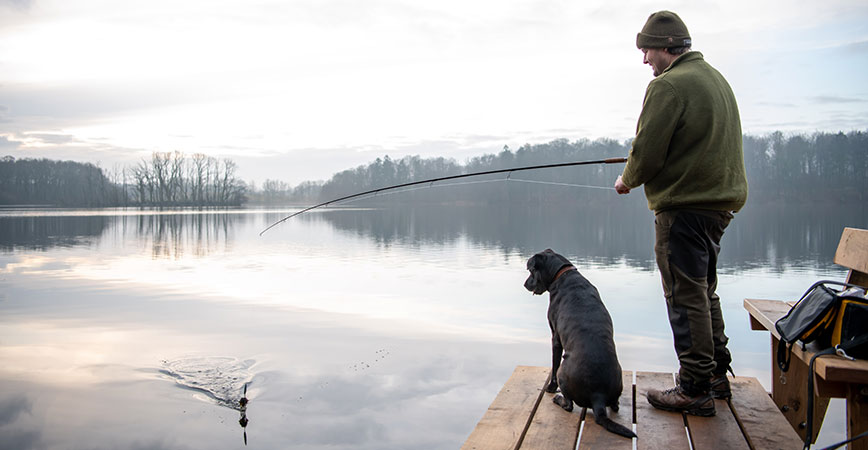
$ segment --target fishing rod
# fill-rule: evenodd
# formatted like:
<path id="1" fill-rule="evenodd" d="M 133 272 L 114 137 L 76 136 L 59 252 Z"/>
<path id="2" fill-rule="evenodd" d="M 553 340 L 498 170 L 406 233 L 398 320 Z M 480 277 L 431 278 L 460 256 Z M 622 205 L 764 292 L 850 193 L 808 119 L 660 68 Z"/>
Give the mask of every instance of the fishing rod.
<path id="1" fill-rule="evenodd" d="M 261 235 L 277 225 L 291 218 L 321 207 L 359 197 L 402 188 L 412 186 L 456 179 L 470 177 L 530 170 L 555 168 L 573 166 L 585 165 L 627 163 L 627 158 L 621 157 L 598 160 L 594 160 L 551 164 L 492 170 L 463 174 L 440 177 L 424 180 L 405 183 L 374 189 L 345 196 L 324 202 L 305 208 L 290 215 L 270 225 L 258 234 Z"/>

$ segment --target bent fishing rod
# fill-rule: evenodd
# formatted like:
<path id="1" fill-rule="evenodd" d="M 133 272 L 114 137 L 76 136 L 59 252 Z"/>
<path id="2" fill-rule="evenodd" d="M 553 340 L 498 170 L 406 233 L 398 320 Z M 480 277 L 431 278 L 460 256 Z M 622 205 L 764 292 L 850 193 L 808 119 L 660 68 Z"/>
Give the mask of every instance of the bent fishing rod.
<path id="1" fill-rule="evenodd" d="M 261 236 L 276 225 L 284 222 L 289 219 L 315 209 L 336 203 L 367 195 L 413 186 L 463 178 L 521 171 L 533 170 L 585 165 L 627 163 L 627 158 L 621 157 L 598 160 L 594 160 L 551 164 L 510 168 L 484 171 L 441 177 L 405 183 L 374 189 L 345 196 L 324 202 L 305 208 L 290 215 L 270 225 L 258 234 Z"/>

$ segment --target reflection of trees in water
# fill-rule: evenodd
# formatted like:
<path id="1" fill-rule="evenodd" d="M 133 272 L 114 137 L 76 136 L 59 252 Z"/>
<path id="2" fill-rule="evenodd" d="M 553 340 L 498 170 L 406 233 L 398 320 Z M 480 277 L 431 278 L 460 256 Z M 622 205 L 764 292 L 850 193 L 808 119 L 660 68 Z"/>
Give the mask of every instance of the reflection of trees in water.
<path id="1" fill-rule="evenodd" d="M 329 225 L 374 241 L 383 246 L 398 245 L 419 248 L 428 245 L 448 245 L 464 239 L 473 245 L 499 249 L 505 254 L 517 253 L 528 255 L 546 248 L 552 248 L 573 259 L 602 264 L 623 264 L 654 271 L 653 242 L 653 217 L 639 191 L 627 197 L 615 197 L 594 203 L 576 201 L 559 204 L 543 203 L 519 205 L 507 202 L 481 206 L 433 205 L 417 206 L 403 205 L 374 209 L 325 209 L 293 219 Z M 254 215 L 221 212 L 201 213 L 180 211 L 172 214 L 104 215 L 13 216 L 0 217 L 0 251 L 45 250 L 55 247 L 92 246 L 113 235 L 120 239 L 140 242 L 150 250 L 153 258 L 179 259 L 187 255 L 198 257 L 232 249 L 235 226 Z M 720 268 L 737 270 L 766 267 L 778 272 L 794 268 L 829 267 L 844 226 L 868 228 L 868 213 L 864 205 L 830 206 L 767 205 L 751 202 L 736 218 L 724 236 Z M 266 224 L 283 218 L 283 213 L 265 213 Z"/>
<path id="2" fill-rule="evenodd" d="M 98 215 L 16 216 L 0 217 L 0 250 L 47 250 L 57 247 L 76 247 L 96 245 L 102 239 L 116 238 L 138 242 L 150 249 L 153 258 L 164 258 L 179 259 L 186 255 L 201 257 L 219 250 L 231 250 L 235 222 L 245 216 L 223 212 L 207 213 L 180 212 L 168 214 L 114 215 Z"/>
<path id="3" fill-rule="evenodd" d="M 208 213 L 204 214 L 163 214 L 134 216 L 135 222 L 132 226 L 137 239 L 145 246 L 151 248 L 152 258 L 180 259 L 188 253 L 200 258 L 218 250 L 230 250 L 233 239 L 232 235 L 234 226 L 239 217 L 235 214 L 217 213 Z M 127 222 L 125 219 L 123 225 L 125 235 L 129 231 Z"/>
<path id="4" fill-rule="evenodd" d="M 518 253 L 528 255 L 546 248 L 552 248 L 574 259 L 604 264 L 623 263 L 646 270 L 655 270 L 653 250 L 653 217 L 640 195 L 633 199 L 585 205 L 567 204 L 559 206 L 544 204 L 527 207 L 508 205 L 464 207 L 455 206 L 397 207 L 380 209 L 326 210 L 319 216 L 339 229 L 356 233 L 386 246 L 397 244 L 405 246 L 438 245 L 451 244 L 464 237 L 474 244 L 501 249 L 505 253 Z M 777 271 L 803 267 L 829 267 L 843 229 L 847 226 L 865 228 L 868 224 L 868 213 L 862 205 L 848 207 L 801 207 L 751 204 L 737 215 L 724 237 L 720 268 L 742 270 L 767 266 Z"/>
<path id="5" fill-rule="evenodd" d="M 793 268 L 830 267 L 844 227 L 868 228 L 868 211 L 863 204 L 833 205 L 749 204 L 744 210 L 736 215 L 736 219 L 725 234 L 724 264 L 729 263 L 740 269 L 770 267 L 780 272 Z"/>
<path id="6" fill-rule="evenodd" d="M 321 216 L 338 229 L 354 232 L 387 246 L 397 243 L 404 246 L 441 245 L 452 243 L 464 237 L 474 244 L 497 248 L 506 253 L 519 253 L 528 255 L 547 248 L 552 248 L 571 257 L 589 259 L 605 264 L 626 260 L 633 266 L 651 269 L 653 231 L 651 225 L 652 216 L 643 203 L 626 201 L 617 205 L 586 206 L 574 203 L 562 205 L 542 204 L 519 206 L 504 204 L 493 206 L 427 206 L 423 208 L 403 207 L 363 210 L 327 210 Z"/>
<path id="7" fill-rule="evenodd" d="M 91 245 L 97 241 L 114 218 L 105 216 L 12 216 L 10 217 L 0 217 L 0 249 L 9 251 L 20 250 L 47 250 L 54 247 L 67 247 Z"/>

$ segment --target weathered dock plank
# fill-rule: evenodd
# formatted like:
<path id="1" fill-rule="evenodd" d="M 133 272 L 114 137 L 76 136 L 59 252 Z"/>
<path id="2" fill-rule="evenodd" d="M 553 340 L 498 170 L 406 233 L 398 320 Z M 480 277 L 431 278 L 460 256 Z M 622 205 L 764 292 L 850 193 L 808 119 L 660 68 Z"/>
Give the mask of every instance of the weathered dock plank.
<path id="1" fill-rule="evenodd" d="M 749 450 L 750 448 L 735 417 L 731 411 L 728 403 L 724 400 L 715 400 L 716 415 L 712 417 L 701 417 L 689 415 L 685 415 L 694 450 L 715 450 L 719 449 L 742 450 Z"/>
<path id="2" fill-rule="evenodd" d="M 555 394 L 545 393 L 531 422 L 521 448 L 525 449 L 546 450 L 558 450 L 567 448 L 574 449 L 578 439 L 582 416 L 580 407 L 569 413 L 551 401 Z"/>
<path id="3" fill-rule="evenodd" d="M 500 392 L 489 407 L 487 411 L 462 448 L 466 450 L 488 450 L 515 449 L 521 444 L 531 419 L 535 413 L 543 392 L 544 385 L 550 373 L 550 368 L 525 366 L 518 366 Z"/>
<path id="4" fill-rule="evenodd" d="M 731 388 L 733 392 L 732 406 L 744 430 L 751 447 L 757 450 L 799 449 L 803 443 L 793 431 L 785 417 L 781 414 L 771 398 L 756 378 L 738 377 L 731 380 Z"/>
<path id="5" fill-rule="evenodd" d="M 649 404 L 646 399 L 647 392 L 652 389 L 665 390 L 675 386 L 673 374 L 665 373 L 637 372 L 636 379 L 636 411 L 637 433 L 637 450 L 679 449 L 690 449 L 683 414 L 658 410 Z"/>
<path id="6" fill-rule="evenodd" d="M 680 449 L 762 450 L 799 448 L 802 442 L 755 378 L 740 377 L 730 378 L 734 396 L 731 401 L 716 400 L 717 415 L 709 418 L 697 417 L 658 410 L 648 404 L 645 396 L 649 389 L 667 389 L 675 386 L 673 373 L 638 372 L 634 378 L 632 372 L 623 372 L 624 390 L 620 400 L 618 414 L 609 410 L 610 418 L 634 430 L 638 436 L 636 447 L 641 450 Z M 550 368 L 519 366 L 504 386 L 462 448 L 467 449 L 563 450 L 632 449 L 634 441 L 608 432 L 594 422 L 593 413 L 577 407 L 573 412 L 567 412 L 551 402 L 553 395 L 543 391 L 550 372 Z"/>

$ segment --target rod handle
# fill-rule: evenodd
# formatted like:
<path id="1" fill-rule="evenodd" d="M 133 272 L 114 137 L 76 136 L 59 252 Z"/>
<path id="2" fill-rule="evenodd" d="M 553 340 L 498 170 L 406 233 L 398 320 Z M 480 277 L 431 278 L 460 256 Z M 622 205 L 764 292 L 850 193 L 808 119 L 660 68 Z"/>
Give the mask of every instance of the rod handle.
<path id="1" fill-rule="evenodd" d="M 618 158 L 613 158 L 605 159 L 604 162 L 605 164 L 620 163 L 624 163 L 628 162 L 626 157 L 620 157 Z"/>

